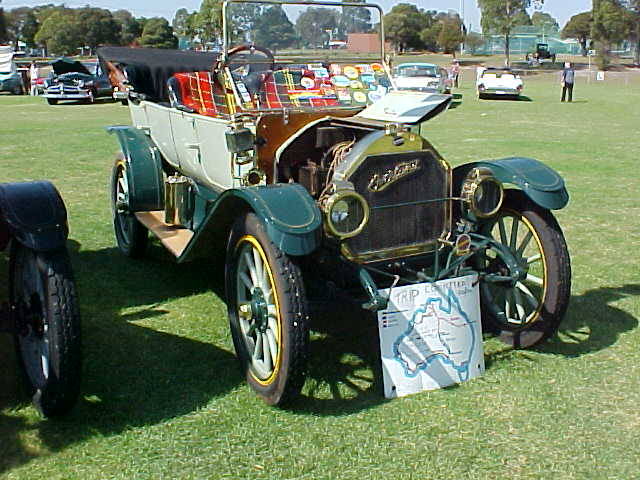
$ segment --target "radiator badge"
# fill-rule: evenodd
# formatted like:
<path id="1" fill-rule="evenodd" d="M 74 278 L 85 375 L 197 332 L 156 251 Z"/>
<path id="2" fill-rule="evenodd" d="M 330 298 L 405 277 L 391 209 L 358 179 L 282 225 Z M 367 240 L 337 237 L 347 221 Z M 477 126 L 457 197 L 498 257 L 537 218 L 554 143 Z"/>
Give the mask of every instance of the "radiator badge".
<path id="1" fill-rule="evenodd" d="M 368 190 L 372 192 L 379 192 L 385 190 L 394 183 L 411 174 L 421 169 L 421 162 L 420 158 L 409 161 L 400 163 L 393 168 L 388 170 L 382 174 L 374 174 L 368 184 Z"/>

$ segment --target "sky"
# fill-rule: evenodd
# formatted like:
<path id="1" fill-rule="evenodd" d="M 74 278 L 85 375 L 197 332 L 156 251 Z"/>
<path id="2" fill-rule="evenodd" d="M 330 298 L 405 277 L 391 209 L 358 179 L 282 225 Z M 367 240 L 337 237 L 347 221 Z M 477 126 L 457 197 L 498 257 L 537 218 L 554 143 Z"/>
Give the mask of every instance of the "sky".
<path id="1" fill-rule="evenodd" d="M 88 5 L 112 10 L 125 9 L 130 11 L 136 16 L 142 16 L 146 17 L 161 16 L 171 20 L 177 9 L 184 7 L 190 11 L 199 9 L 202 0 L 73 0 L 2 0 L 0 6 L 6 9 L 22 6 L 32 6 L 51 3 L 57 4 L 62 3 L 69 7 L 80 7 Z M 459 11 L 462 2 L 464 6 L 464 18 L 466 26 L 476 31 L 480 31 L 480 16 L 476 0 L 403 0 L 403 3 L 412 3 L 423 9 L 443 11 L 452 10 Z M 571 16 L 591 9 L 591 0 L 546 0 L 542 8 L 542 12 L 548 12 L 556 19 L 562 28 Z M 386 13 L 396 2 L 389 0 L 378 0 L 371 3 L 378 3 Z"/>

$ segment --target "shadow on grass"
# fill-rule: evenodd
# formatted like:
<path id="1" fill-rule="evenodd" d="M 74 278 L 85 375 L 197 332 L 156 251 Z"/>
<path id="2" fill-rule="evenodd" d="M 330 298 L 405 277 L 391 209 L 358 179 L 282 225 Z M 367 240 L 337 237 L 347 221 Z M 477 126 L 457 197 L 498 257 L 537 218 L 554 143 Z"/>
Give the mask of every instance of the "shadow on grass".
<path id="1" fill-rule="evenodd" d="M 458 93 L 456 94 L 452 94 L 452 101 L 449 107 L 449 109 L 454 109 L 458 107 L 462 104 L 462 101 L 463 95 Z"/>
<path id="2" fill-rule="evenodd" d="M 84 355 L 82 397 L 69 415 L 61 419 L 35 421 L 26 425 L 23 417 L 0 414 L 0 472 L 29 461 L 35 455 L 29 445 L 21 444 L 20 436 L 26 430 L 36 430 L 45 450 L 58 451 L 73 443 L 95 435 L 110 435 L 134 427 L 155 424 L 177 416 L 187 414 L 204 406 L 213 398 L 226 393 L 242 382 L 234 355 L 213 345 L 138 325 L 133 322 L 154 316 L 157 323 L 166 312 L 160 305 L 171 298 L 187 296 L 221 288 L 218 283 L 212 285 L 212 265 L 205 262 L 179 266 L 168 259 L 159 261 L 157 257 L 166 255 L 157 245 L 151 248 L 150 259 L 135 261 L 125 258 L 113 248 L 96 251 L 78 251 L 78 244 L 71 240 L 69 247 L 74 268 L 83 324 Z M 10 391 L 0 397 L 0 409 L 17 407 L 29 401 L 17 386 L 17 381 L 10 380 Z M 12 348 L 10 355 L 5 355 L 2 374 L 14 379 L 18 376 Z M 141 308 L 132 314 L 122 315 L 123 308 Z"/>
<path id="3" fill-rule="evenodd" d="M 342 415 L 361 411 L 384 402 L 379 340 L 376 314 L 365 311 L 351 299 L 338 297 L 332 302 L 313 302 L 311 310 L 313 336 L 311 341 L 307 379 L 301 398 L 288 408 L 292 411 L 305 414 L 324 415 Z"/>
<path id="4" fill-rule="evenodd" d="M 572 296 L 570 306 L 557 334 L 550 339 L 534 348 L 539 352 L 560 355 L 571 358 L 603 350 L 614 345 L 622 334 L 637 328 L 639 323 L 637 318 L 610 304 L 626 297 L 640 295 L 640 285 L 629 284 L 618 287 L 603 287 L 587 291 L 583 294 Z M 489 368 L 497 361 L 509 358 L 516 354 L 520 358 L 527 358 L 523 350 L 515 350 L 505 345 L 503 349 L 485 355 L 485 367 Z"/>
<path id="5" fill-rule="evenodd" d="M 630 284 L 617 287 L 602 287 L 587 291 L 581 295 L 572 296 L 570 307 L 564 320 L 561 324 L 557 335 L 538 347 L 539 351 L 563 355 L 569 357 L 574 357 L 602 350 L 615 344 L 622 333 L 635 329 L 638 325 L 638 319 L 611 304 L 626 297 L 640 295 L 640 285 Z"/>
<path id="6" fill-rule="evenodd" d="M 481 100 L 492 100 L 505 101 L 528 102 L 534 101 L 529 97 L 522 95 L 501 95 L 483 94 Z"/>

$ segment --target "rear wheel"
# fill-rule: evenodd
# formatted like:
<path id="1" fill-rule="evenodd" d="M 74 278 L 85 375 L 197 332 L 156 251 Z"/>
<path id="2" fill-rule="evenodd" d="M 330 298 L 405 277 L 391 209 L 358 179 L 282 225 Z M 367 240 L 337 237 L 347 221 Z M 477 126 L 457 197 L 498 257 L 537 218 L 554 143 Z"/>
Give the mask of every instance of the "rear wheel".
<path id="1" fill-rule="evenodd" d="M 282 405 L 298 395 L 304 382 L 307 357 L 309 329 L 306 297 L 301 272 L 297 265 L 271 242 L 262 223 L 253 213 L 248 213 L 234 224 L 228 245 L 225 276 L 227 302 L 231 331 L 237 356 L 248 383 L 267 404 Z"/>
<path id="2" fill-rule="evenodd" d="M 65 250 L 43 253 L 34 251 L 14 241 L 11 248 L 10 261 L 10 300 L 17 330 L 15 341 L 18 359 L 24 373 L 28 390 L 36 407 L 44 416 L 56 416 L 68 412 L 76 402 L 80 389 L 81 362 L 80 324 L 74 283 L 68 256 Z"/>
<path id="3" fill-rule="evenodd" d="M 551 212 L 535 204 L 522 191 L 508 190 L 500 212 L 483 227 L 482 232 L 504 245 L 513 253 L 526 273 L 524 278 L 514 284 L 481 282 L 481 300 L 483 326 L 498 334 L 502 341 L 517 348 L 530 347 L 546 339 L 555 333 L 568 307 L 570 296 L 571 273 L 569 253 L 561 229 Z M 480 270 L 493 273 L 506 272 L 506 266 L 492 251 L 488 251 L 487 256 L 481 260 Z"/>
<path id="4" fill-rule="evenodd" d="M 135 258 L 143 256 L 148 243 L 148 230 L 137 219 L 134 214 L 130 211 L 129 206 L 130 192 L 125 163 L 120 156 L 116 161 L 112 171 L 111 182 L 111 201 L 114 230 L 118 247 L 123 254 L 130 257 Z"/>

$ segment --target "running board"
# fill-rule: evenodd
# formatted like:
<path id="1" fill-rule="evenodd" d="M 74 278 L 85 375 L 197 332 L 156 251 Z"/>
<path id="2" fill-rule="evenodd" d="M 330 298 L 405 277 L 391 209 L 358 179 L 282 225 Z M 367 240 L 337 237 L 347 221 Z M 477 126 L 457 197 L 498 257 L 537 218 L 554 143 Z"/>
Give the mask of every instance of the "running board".
<path id="1" fill-rule="evenodd" d="M 178 259 L 185 250 L 194 235 L 193 231 L 183 227 L 178 227 L 169 225 L 164 222 L 164 211 L 150 211 L 146 212 L 136 212 L 135 215 L 138 220 L 161 241 L 162 244 Z"/>

